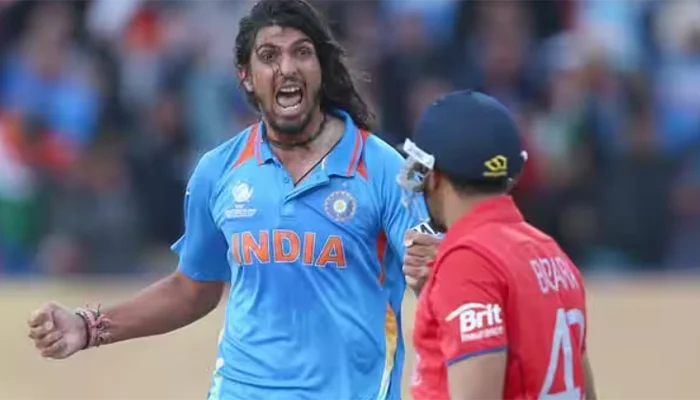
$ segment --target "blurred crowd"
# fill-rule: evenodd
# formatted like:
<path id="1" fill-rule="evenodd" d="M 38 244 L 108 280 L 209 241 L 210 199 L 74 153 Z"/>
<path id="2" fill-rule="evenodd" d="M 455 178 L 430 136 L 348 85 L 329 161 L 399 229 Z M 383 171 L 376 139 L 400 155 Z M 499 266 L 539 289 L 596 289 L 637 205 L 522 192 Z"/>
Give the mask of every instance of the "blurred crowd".
<path id="1" fill-rule="evenodd" d="M 336 1 L 314 1 L 329 18 L 379 122 L 378 134 L 395 146 L 404 141 L 421 109 L 441 93 L 462 87 L 482 90 L 504 101 L 517 115 L 531 158 L 515 195 L 530 221 L 558 239 L 583 269 L 608 271 L 681 270 L 700 266 L 700 1 L 504 1 L 408 0 Z M 257 119 L 240 92 L 233 68 L 233 46 L 239 18 L 250 9 L 251 1 L 173 1 L 101 0 L 66 2 L 0 0 L 0 274 L 131 273 L 152 269 L 182 231 L 182 202 L 185 183 L 199 156 Z"/>

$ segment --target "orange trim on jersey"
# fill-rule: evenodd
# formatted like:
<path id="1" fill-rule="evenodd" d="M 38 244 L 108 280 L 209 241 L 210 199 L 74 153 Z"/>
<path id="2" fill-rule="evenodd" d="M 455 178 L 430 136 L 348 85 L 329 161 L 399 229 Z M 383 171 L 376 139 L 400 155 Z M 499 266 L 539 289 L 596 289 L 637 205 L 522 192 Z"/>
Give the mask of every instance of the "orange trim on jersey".
<path id="1" fill-rule="evenodd" d="M 353 171 L 357 171 L 363 178 L 367 179 L 367 172 L 362 159 L 363 150 L 363 146 L 369 134 L 370 133 L 364 130 L 358 129 L 357 132 L 353 150 L 348 167 L 346 174 L 346 176 L 351 176 L 353 173 Z"/>
<path id="2" fill-rule="evenodd" d="M 358 156 L 359 158 L 361 146 L 362 143 L 360 135 L 356 135 L 353 151 L 350 160 L 346 174 L 347 176 L 351 176 L 355 168 L 357 161 Z"/>
<path id="3" fill-rule="evenodd" d="M 386 369 L 390 370 L 393 366 L 393 362 L 396 350 L 398 338 L 398 327 L 397 318 L 395 312 L 388 303 L 386 311 L 385 329 L 387 348 L 387 358 L 388 364 L 392 366 Z"/>
<path id="4" fill-rule="evenodd" d="M 370 132 L 366 130 L 362 129 L 358 129 L 358 133 L 359 131 L 361 138 L 362 136 L 363 141 L 366 141 L 369 136 L 370 136 Z"/>
<path id="5" fill-rule="evenodd" d="M 361 154 L 359 162 L 356 170 L 358 174 L 366 180 L 368 180 L 368 173 L 365 161 L 365 159 Z M 368 131 L 364 130 L 359 130 L 360 136 L 362 137 L 363 143 L 366 143 L 367 139 L 370 134 Z"/>
<path id="6" fill-rule="evenodd" d="M 384 263 L 384 258 L 386 250 L 387 242 L 387 238 L 385 233 L 382 229 L 378 235 L 376 241 L 377 239 L 376 247 L 377 255 L 380 267 L 380 273 L 378 278 L 379 283 L 383 285 L 385 278 L 386 273 Z"/>
<path id="7" fill-rule="evenodd" d="M 252 127 L 244 147 L 242 151 L 234 163 L 232 168 L 236 168 L 245 162 L 256 156 L 260 157 L 257 151 L 256 147 L 256 141 L 258 134 L 258 128 L 259 124 L 256 124 Z"/>
<path id="8" fill-rule="evenodd" d="M 360 161 L 357 168 L 357 172 L 360 176 L 366 180 L 368 179 L 368 174 L 365 162 L 364 161 L 364 156 Z"/>
<path id="9" fill-rule="evenodd" d="M 384 335 L 385 333 L 385 365 L 382 377 L 378 398 L 382 399 L 386 397 L 391 381 L 391 377 L 395 363 L 398 339 L 398 326 L 397 317 L 390 304 L 387 304 L 385 320 Z"/>

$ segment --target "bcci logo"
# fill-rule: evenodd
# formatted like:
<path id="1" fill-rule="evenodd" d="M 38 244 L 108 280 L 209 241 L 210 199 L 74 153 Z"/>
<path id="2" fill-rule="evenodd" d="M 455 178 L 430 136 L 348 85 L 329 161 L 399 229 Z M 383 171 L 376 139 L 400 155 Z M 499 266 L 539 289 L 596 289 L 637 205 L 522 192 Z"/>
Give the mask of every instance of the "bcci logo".
<path id="1" fill-rule="evenodd" d="M 357 206 L 356 201 L 352 195 L 347 191 L 344 191 L 336 191 L 330 194 L 325 200 L 324 205 L 324 209 L 327 215 L 333 220 L 337 222 L 344 222 L 350 220 L 355 215 Z"/>

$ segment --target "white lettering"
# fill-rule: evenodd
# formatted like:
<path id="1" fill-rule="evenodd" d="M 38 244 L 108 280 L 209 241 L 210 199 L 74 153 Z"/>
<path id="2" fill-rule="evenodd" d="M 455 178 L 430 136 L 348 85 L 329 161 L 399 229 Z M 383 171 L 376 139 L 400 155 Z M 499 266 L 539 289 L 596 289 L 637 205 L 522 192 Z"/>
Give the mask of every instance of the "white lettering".
<path id="1" fill-rule="evenodd" d="M 542 293 L 546 294 L 550 291 L 557 292 L 561 290 L 578 290 L 580 286 L 575 274 L 573 273 L 571 265 L 565 260 L 560 257 L 554 257 L 552 258 L 542 258 L 529 260 L 530 266 L 538 281 Z"/>
<path id="2" fill-rule="evenodd" d="M 460 322 L 459 326 L 461 339 L 464 342 L 482 339 L 500 335 L 505 332 L 502 316 L 502 308 L 497 304 L 466 303 L 451 312 L 445 319 L 448 322 L 458 317 Z"/>

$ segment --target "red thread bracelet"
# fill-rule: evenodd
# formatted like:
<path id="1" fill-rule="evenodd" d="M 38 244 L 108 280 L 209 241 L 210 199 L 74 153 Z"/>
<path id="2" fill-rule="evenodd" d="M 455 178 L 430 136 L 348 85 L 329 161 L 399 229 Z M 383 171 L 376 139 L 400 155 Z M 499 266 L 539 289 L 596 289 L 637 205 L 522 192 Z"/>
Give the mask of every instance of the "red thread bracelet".
<path id="1" fill-rule="evenodd" d="M 98 347 L 109 342 L 110 335 L 107 331 L 110 322 L 105 315 L 101 313 L 98 306 L 98 309 L 84 308 L 79 308 L 74 312 L 79 316 L 80 316 L 85 324 L 87 338 L 86 339 L 85 349 L 92 347 Z"/>

